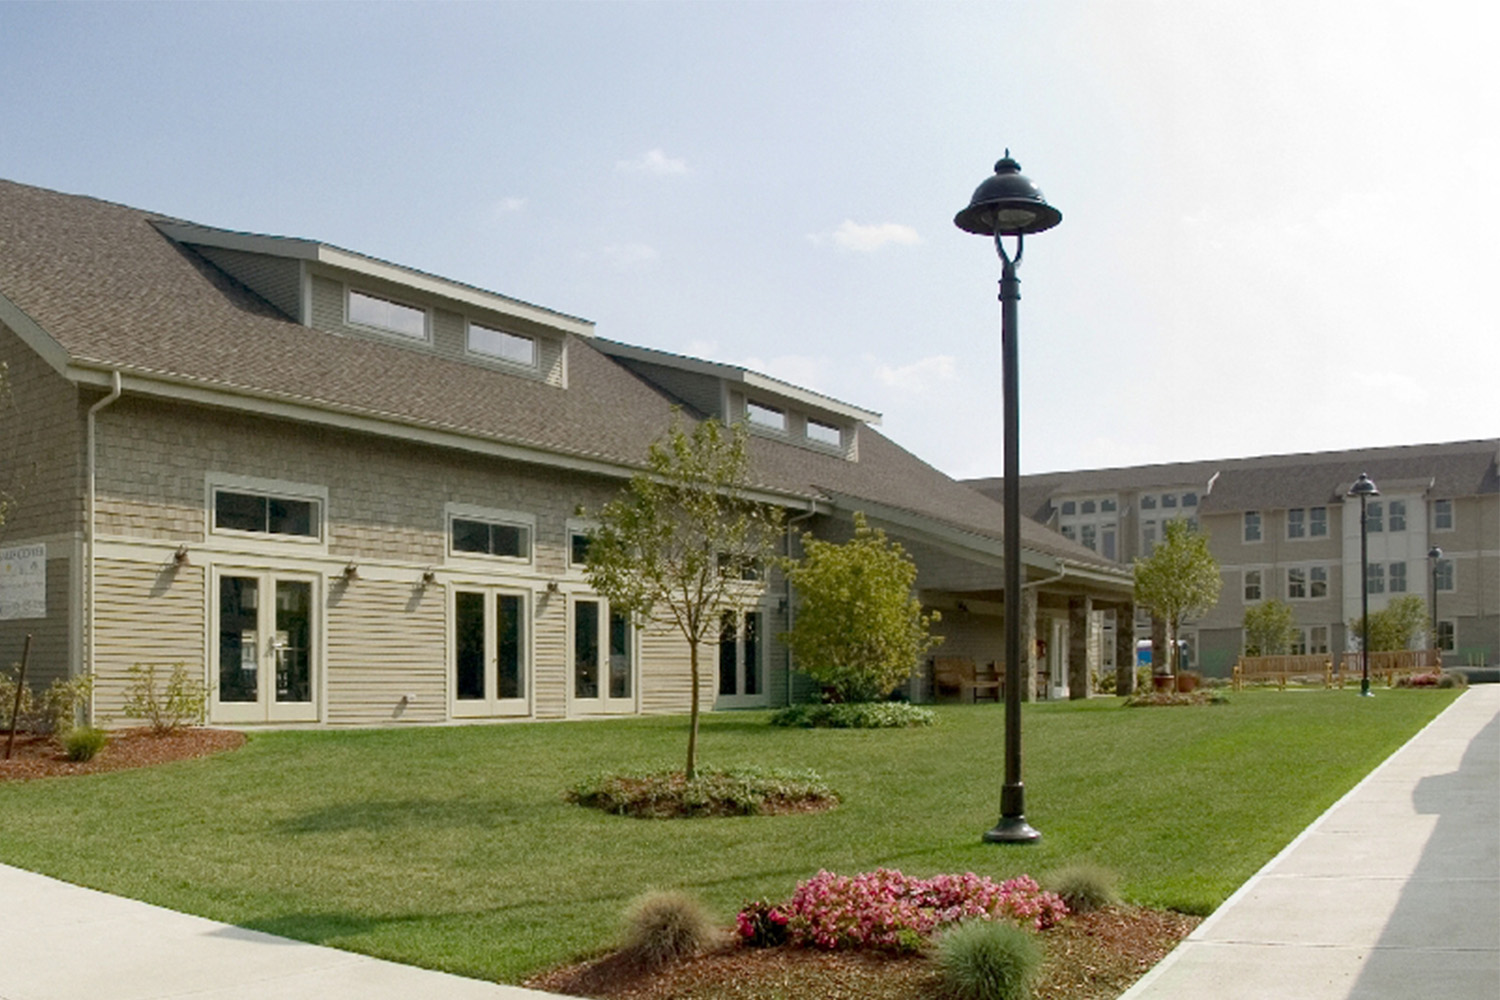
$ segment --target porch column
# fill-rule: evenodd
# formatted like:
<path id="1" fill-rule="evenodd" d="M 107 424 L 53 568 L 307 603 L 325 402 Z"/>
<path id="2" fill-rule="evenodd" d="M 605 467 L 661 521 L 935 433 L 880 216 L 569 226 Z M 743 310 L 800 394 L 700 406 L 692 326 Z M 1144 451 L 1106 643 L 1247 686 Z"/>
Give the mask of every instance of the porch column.
<path id="1" fill-rule="evenodd" d="M 1120 696 L 1128 696 L 1134 693 L 1135 668 L 1134 607 L 1131 603 L 1115 607 L 1115 634 L 1116 694 Z"/>
<path id="2" fill-rule="evenodd" d="M 1023 701 L 1036 701 L 1037 649 L 1037 620 L 1038 596 L 1035 588 L 1026 588 L 1022 590 L 1021 607 L 1021 622 L 1022 674 L 1021 697 Z"/>
<path id="3" fill-rule="evenodd" d="M 1093 604 L 1089 595 L 1068 598 L 1069 625 L 1068 666 L 1069 699 L 1074 700 L 1087 698 L 1092 692 L 1092 672 L 1088 653 Z"/>

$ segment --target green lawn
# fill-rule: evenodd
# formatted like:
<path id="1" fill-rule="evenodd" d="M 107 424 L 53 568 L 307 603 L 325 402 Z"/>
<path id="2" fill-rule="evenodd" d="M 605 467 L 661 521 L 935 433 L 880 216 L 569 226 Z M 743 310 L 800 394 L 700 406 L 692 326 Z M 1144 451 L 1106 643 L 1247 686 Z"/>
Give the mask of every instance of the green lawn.
<path id="1" fill-rule="evenodd" d="M 706 715 L 700 747 L 707 763 L 815 767 L 843 794 L 843 807 L 821 815 L 647 822 L 608 816 L 563 803 L 560 791 L 575 779 L 604 769 L 679 766 L 687 732 L 684 718 L 344 732 L 254 734 L 244 750 L 150 770 L 0 785 L 0 861 L 239 925 L 466 975 L 507 981 L 608 944 L 626 901 L 647 887 L 682 887 L 700 896 L 728 920 L 750 896 L 782 897 L 821 868 L 849 873 L 885 865 L 920 875 L 969 870 L 997 876 L 1042 872 L 1074 859 L 1092 859 L 1121 873 L 1123 893 L 1134 901 L 1207 913 L 1371 768 L 1450 702 L 1456 691 L 1379 691 L 1376 698 L 1321 691 L 1240 693 L 1228 706 L 1125 710 L 1114 700 L 1025 706 L 1027 816 L 1044 835 L 1039 845 L 997 847 L 978 840 L 997 818 L 1003 742 L 1000 706 L 944 707 L 934 728 L 908 731 L 790 731 L 769 728 L 764 712 Z"/>

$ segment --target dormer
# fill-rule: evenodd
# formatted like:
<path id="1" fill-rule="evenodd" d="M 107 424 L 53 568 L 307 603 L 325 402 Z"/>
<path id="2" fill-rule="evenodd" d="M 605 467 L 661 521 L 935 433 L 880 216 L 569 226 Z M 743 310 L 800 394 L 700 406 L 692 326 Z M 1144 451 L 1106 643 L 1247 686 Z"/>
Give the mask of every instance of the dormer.
<path id="1" fill-rule="evenodd" d="M 298 323 L 334 334 L 369 339 L 564 387 L 567 383 L 567 334 L 592 338 L 594 323 L 477 288 L 314 241 L 226 231 L 187 223 L 159 221 L 154 224 L 165 237 L 188 247 Z"/>
<path id="2" fill-rule="evenodd" d="M 863 424 L 879 425 L 881 415 L 739 366 L 717 363 L 596 338 L 594 346 L 680 402 L 704 416 L 711 416 L 730 424 L 743 421 L 751 433 L 852 461 L 858 461 L 859 428 Z"/>

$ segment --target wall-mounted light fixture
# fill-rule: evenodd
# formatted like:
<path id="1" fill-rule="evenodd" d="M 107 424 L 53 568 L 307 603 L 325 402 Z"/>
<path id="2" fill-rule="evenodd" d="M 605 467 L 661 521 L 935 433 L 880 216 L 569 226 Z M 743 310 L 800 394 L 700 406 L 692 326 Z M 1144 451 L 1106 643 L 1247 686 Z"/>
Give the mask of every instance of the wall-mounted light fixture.
<path id="1" fill-rule="evenodd" d="M 182 567 L 191 565 L 188 546 L 184 543 L 179 545 L 173 556 L 173 562 L 175 566 Z"/>
<path id="2" fill-rule="evenodd" d="M 421 577 L 421 582 L 424 586 L 436 583 L 436 572 L 431 566 L 423 570 Z"/>
<path id="3" fill-rule="evenodd" d="M 552 594 L 558 593 L 560 588 L 558 581 L 554 580 L 547 581 L 546 589 L 547 593 Z"/>
<path id="4" fill-rule="evenodd" d="M 346 581 L 353 581 L 359 577 L 359 568 L 356 561 L 350 560 L 342 570 L 342 575 Z"/>

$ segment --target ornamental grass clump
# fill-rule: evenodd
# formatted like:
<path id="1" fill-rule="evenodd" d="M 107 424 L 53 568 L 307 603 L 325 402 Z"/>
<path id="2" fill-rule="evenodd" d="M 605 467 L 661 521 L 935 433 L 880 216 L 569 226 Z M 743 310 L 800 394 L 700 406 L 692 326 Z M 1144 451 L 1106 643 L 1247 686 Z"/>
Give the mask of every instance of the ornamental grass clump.
<path id="1" fill-rule="evenodd" d="M 963 1000 L 1026 1000 L 1032 996 L 1041 971 L 1043 956 L 1041 947 L 1033 935 L 1010 923 L 971 919 L 941 933 L 938 940 L 937 963 L 944 983 L 951 994 Z"/>
<path id="2" fill-rule="evenodd" d="M 672 962 L 698 954 L 712 944 L 715 936 L 714 922 L 702 905 L 694 898 L 684 893 L 672 891 L 653 891 L 640 896 L 632 902 L 626 914 L 627 930 L 623 953 L 645 968 L 659 968 Z"/>
<path id="3" fill-rule="evenodd" d="M 610 774 L 582 780 L 564 794 L 569 801 L 606 812 L 638 818 L 694 818 L 716 816 L 746 816 L 815 811 L 834 808 L 840 796 L 814 771 L 753 768 L 718 770 L 704 768 L 691 780 L 681 771 Z"/>
<path id="4" fill-rule="evenodd" d="M 899 952 L 916 950 L 937 929 L 969 918 L 1003 919 L 1039 931 L 1050 927 L 1067 914 L 1066 904 L 1056 894 L 1042 890 L 1033 879 L 1024 875 L 999 883 L 971 872 L 960 875 L 939 875 L 929 879 L 909 877 L 896 870 L 883 869 L 850 877 L 824 871 L 799 884 L 790 901 L 776 909 L 786 917 L 786 939 L 789 944 L 826 949 L 866 948 Z M 745 928 L 757 926 L 752 916 L 740 922 L 741 937 L 749 937 Z"/>
<path id="5" fill-rule="evenodd" d="M 108 735 L 100 729 L 85 726 L 72 729 L 63 740 L 64 751 L 69 761 L 86 762 L 96 756 L 108 743 Z"/>
<path id="6" fill-rule="evenodd" d="M 1114 873 L 1099 865 L 1087 862 L 1078 862 L 1064 867 L 1050 874 L 1044 881 L 1046 888 L 1061 897 L 1071 913 L 1089 912 L 1118 904 L 1121 900 L 1117 888 L 1118 878 Z"/>

